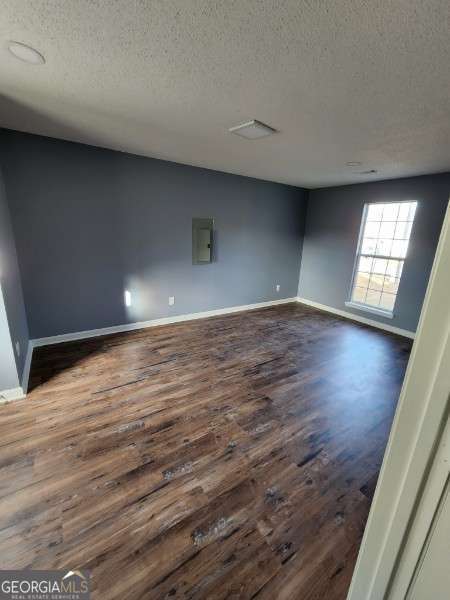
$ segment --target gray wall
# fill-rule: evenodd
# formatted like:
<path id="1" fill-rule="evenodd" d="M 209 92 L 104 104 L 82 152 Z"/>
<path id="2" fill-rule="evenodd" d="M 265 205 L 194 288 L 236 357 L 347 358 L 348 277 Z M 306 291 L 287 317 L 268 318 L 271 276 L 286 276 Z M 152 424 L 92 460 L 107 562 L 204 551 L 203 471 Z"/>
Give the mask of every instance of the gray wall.
<path id="1" fill-rule="evenodd" d="M 416 329 L 450 192 L 450 173 L 427 176 L 314 190 L 310 191 L 299 284 L 299 296 L 320 303 L 412 331 Z M 395 308 L 393 319 L 388 319 L 349 308 L 345 306 L 349 293 L 364 203 L 402 200 L 419 201 Z"/>
<path id="2" fill-rule="evenodd" d="M 3 131 L 4 171 L 15 232 L 31 338 L 35 338 L 156 318 L 295 296 L 297 292 L 307 192 L 297 188 L 30 135 Z M 209 265 L 192 265 L 191 236 L 191 217 L 213 217 L 216 223 L 217 261 Z M 133 306 L 127 310 L 123 300 L 124 288 L 133 292 Z M 176 302 L 174 307 L 168 307 L 168 297 L 174 295 Z M 278 295 L 274 289 L 277 283 L 282 287 Z"/>
<path id="3" fill-rule="evenodd" d="M 2 171 L 0 169 L 0 305 L 0 390 L 17 387 L 22 376 L 28 344 L 28 330 L 15 245 Z M 20 355 L 17 354 L 15 347 L 17 341 L 20 346 Z"/>

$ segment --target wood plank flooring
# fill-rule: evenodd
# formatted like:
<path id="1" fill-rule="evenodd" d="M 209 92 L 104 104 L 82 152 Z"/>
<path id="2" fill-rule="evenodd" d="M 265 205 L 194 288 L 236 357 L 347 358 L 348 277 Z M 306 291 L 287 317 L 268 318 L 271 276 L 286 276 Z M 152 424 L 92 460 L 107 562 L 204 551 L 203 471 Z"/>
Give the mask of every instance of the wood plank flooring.
<path id="1" fill-rule="evenodd" d="M 35 349 L 30 382 L 33 388 L 27 399 L 0 406 L 0 568 L 51 568 L 90 569 L 94 599 L 234 599 L 345 600 L 412 342 L 295 303 L 259 310 Z"/>

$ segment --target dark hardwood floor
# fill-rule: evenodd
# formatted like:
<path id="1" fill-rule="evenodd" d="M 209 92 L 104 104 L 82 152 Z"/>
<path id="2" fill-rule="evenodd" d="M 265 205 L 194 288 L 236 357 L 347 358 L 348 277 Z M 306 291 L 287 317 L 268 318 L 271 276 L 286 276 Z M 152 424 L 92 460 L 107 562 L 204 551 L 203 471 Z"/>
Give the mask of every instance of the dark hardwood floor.
<path id="1" fill-rule="evenodd" d="M 271 308 L 35 349 L 31 379 L 32 390 L 27 399 L 0 406 L 0 568 L 83 568 L 91 570 L 94 598 L 104 600 L 182 598 L 234 599 L 345 600 L 410 350 L 411 342 L 294 303 Z"/>

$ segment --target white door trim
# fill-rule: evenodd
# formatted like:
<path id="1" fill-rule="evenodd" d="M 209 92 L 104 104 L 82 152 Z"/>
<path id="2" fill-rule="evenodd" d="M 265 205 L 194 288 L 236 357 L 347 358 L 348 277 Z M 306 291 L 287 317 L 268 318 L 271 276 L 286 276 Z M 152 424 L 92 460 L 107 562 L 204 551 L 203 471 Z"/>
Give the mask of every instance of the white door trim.
<path id="1" fill-rule="evenodd" d="M 445 363 L 450 337 L 450 303 L 448 299 L 450 264 L 450 208 L 446 214 L 414 343 L 386 451 L 374 499 L 365 531 L 347 600 L 385 600 L 397 561 L 400 557 L 407 530 L 420 496 L 421 486 L 427 475 L 435 445 L 438 439 L 445 414 L 450 387 L 450 368 Z"/>
<path id="2" fill-rule="evenodd" d="M 447 422 L 440 440 L 432 466 L 411 527 L 389 591 L 389 599 L 409 598 L 415 582 L 420 573 L 427 552 L 427 548 L 430 542 L 439 517 L 439 513 L 443 506 L 443 502 L 448 491 L 448 486 L 450 459 L 450 419 L 447 413 Z M 450 344 L 448 357 L 450 360 Z M 433 593 L 429 597 L 434 598 Z"/>

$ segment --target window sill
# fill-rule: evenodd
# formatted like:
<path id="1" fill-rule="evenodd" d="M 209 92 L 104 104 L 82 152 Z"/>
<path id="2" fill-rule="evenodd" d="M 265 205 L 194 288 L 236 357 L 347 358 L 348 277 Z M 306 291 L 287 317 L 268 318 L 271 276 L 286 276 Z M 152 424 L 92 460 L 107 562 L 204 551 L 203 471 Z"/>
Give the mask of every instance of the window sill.
<path id="1" fill-rule="evenodd" d="M 376 315 L 391 319 L 394 317 L 394 313 L 390 311 L 379 309 L 365 305 L 359 304 L 355 302 L 348 301 L 344 303 L 348 307 L 359 310 L 365 312 L 371 313 Z"/>

